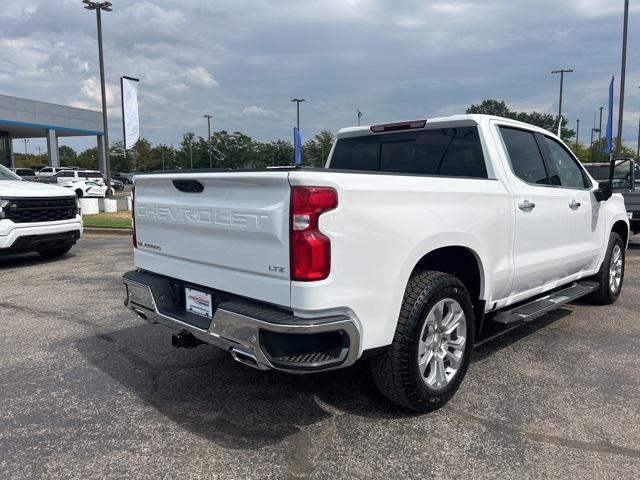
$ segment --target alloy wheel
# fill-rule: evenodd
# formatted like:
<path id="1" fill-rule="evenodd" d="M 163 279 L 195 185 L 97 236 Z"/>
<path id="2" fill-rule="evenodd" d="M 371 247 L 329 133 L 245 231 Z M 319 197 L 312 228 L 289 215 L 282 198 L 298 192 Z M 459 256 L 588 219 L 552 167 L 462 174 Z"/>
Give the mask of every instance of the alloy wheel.
<path id="1" fill-rule="evenodd" d="M 467 336 L 466 318 L 462 306 L 455 300 L 448 297 L 437 302 L 428 312 L 419 338 L 418 355 L 418 365 L 421 378 L 430 389 L 439 390 L 449 385 L 461 368 L 465 351 Z"/>

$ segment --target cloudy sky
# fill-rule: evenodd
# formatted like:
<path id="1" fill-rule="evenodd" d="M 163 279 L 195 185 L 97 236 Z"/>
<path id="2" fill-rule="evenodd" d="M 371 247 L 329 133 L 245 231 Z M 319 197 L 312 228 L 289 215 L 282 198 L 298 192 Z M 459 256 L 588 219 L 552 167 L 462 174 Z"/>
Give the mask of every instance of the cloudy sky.
<path id="1" fill-rule="evenodd" d="M 240 130 L 261 140 L 290 137 L 296 113 L 290 98 L 303 95 L 308 101 L 302 105 L 302 131 L 308 137 L 324 128 L 334 130 L 356 123 L 356 107 L 364 112 L 363 122 L 370 123 L 462 113 L 468 105 L 491 97 L 505 100 L 513 109 L 556 112 L 559 78 L 550 71 L 564 66 L 576 70 L 566 77 L 564 109 L 572 125 L 581 118 L 581 141 L 587 141 L 594 111 L 607 103 L 607 87 L 611 75 L 619 76 L 623 0 L 417 0 L 113 0 L 114 10 L 103 18 L 111 140 L 121 137 L 119 79 L 122 74 L 140 78 L 140 111 L 142 135 L 155 143 L 177 144 L 182 133 L 189 131 L 206 136 L 205 112 L 213 115 L 213 129 Z M 95 15 L 83 9 L 80 0 L 2 0 L 0 40 L 0 93 L 99 110 L 99 91 Z M 640 106 L 640 6 L 631 7 L 624 137 L 635 144 Z M 64 140 L 79 149 L 92 144 L 87 141 Z"/>

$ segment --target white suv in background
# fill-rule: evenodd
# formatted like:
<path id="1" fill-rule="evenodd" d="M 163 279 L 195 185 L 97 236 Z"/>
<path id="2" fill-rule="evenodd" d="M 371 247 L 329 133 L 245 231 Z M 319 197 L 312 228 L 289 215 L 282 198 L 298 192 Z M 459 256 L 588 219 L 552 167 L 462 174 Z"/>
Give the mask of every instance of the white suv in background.
<path id="1" fill-rule="evenodd" d="M 38 177 L 48 177 L 52 176 L 61 171 L 69 170 L 73 170 L 69 167 L 44 167 L 37 172 Z"/>
<path id="2" fill-rule="evenodd" d="M 48 258 L 61 256 L 68 252 L 80 237 L 83 228 L 75 194 L 67 189 L 56 186 L 24 181 L 17 175 L 0 165 L 0 255 L 25 253 L 35 251 Z"/>

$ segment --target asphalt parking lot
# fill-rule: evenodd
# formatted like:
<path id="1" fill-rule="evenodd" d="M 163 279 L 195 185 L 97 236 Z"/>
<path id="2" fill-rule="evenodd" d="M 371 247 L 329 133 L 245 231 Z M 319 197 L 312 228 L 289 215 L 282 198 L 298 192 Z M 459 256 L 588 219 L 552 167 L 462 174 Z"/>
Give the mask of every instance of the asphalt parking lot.
<path id="1" fill-rule="evenodd" d="M 47 262 L 36 255 L 0 258 L 0 317 L 4 332 L 0 337 L 0 478 L 369 478 L 638 478 L 640 474 L 640 238 L 628 253 L 625 283 L 621 299 L 611 307 L 594 307 L 582 302 L 571 305 L 477 348 L 468 375 L 454 399 L 442 410 L 418 417 L 391 406 L 376 391 L 364 365 L 332 373 L 298 376 L 259 372 L 234 362 L 226 353 L 205 345 L 192 350 L 173 349 L 168 331 L 137 319 L 122 306 L 123 291 L 119 276 L 132 267 L 130 238 L 114 236 L 87 236 L 64 258 Z"/>

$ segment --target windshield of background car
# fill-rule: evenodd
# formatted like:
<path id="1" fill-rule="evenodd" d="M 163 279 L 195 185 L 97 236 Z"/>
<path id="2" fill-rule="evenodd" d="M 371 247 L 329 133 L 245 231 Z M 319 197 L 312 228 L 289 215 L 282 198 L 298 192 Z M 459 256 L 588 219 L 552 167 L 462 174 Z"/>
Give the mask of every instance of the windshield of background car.
<path id="1" fill-rule="evenodd" d="M 18 181 L 22 180 L 19 176 L 12 172 L 4 166 L 0 165 L 0 180 Z"/>

